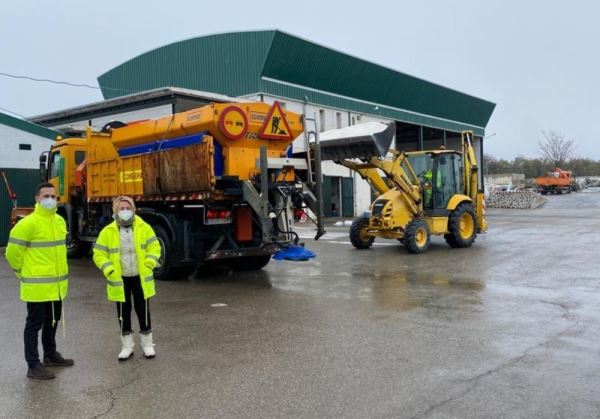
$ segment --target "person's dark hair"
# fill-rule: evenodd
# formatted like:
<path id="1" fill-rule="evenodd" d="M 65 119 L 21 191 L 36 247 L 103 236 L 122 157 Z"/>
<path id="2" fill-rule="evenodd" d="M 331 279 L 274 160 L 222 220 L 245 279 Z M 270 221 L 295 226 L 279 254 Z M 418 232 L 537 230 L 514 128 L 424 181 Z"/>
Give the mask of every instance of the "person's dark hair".
<path id="1" fill-rule="evenodd" d="M 39 195 L 41 189 L 44 188 L 52 188 L 56 189 L 54 185 L 51 183 L 45 182 L 38 184 L 35 190 L 35 196 Z"/>

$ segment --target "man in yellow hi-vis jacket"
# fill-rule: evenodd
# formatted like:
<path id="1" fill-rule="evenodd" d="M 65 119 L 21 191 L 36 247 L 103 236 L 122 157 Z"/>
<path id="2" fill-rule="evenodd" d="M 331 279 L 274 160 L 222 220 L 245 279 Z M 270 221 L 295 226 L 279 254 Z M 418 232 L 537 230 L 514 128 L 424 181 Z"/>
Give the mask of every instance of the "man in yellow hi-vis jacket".
<path id="1" fill-rule="evenodd" d="M 107 300 L 116 302 L 121 334 L 122 349 L 118 356 L 118 360 L 127 360 L 133 353 L 134 343 L 132 334 L 131 321 L 132 295 L 135 310 L 139 321 L 141 342 L 142 347 L 145 357 L 152 358 L 155 354 L 149 308 L 149 298 L 155 295 L 155 286 L 153 274 L 153 270 L 158 264 L 161 253 L 161 246 L 151 226 L 135 215 L 135 203 L 129 196 L 119 196 L 113 202 L 113 212 L 115 221 L 103 228 L 99 235 L 93 250 L 93 261 L 107 279 Z"/>
<path id="2" fill-rule="evenodd" d="M 54 373 L 45 366 L 69 366 L 74 364 L 73 359 L 64 359 L 56 349 L 55 336 L 58 322 L 61 318 L 62 302 L 67 295 L 68 279 L 68 270 L 66 254 L 66 224 L 63 218 L 56 213 L 57 204 L 56 191 L 51 183 L 41 183 L 36 189 L 36 202 L 34 212 L 21 220 L 11 230 L 6 251 L 6 259 L 20 281 L 20 299 L 27 303 L 27 315 L 24 333 L 25 357 L 29 368 L 26 376 L 36 379 L 54 379 Z M 40 363 L 38 348 L 38 332 L 42 329 L 42 342 L 44 353 L 44 364 Z"/>

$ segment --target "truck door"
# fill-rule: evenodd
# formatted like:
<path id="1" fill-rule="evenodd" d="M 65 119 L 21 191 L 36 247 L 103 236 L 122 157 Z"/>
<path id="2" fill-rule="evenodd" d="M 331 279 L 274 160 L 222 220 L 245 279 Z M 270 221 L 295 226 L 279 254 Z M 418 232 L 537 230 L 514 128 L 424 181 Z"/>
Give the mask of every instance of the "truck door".
<path id="1" fill-rule="evenodd" d="M 54 185 L 59 195 L 61 195 L 60 188 L 60 180 L 59 180 L 61 173 L 64 173 L 64 163 L 61 157 L 60 148 L 51 152 L 49 157 L 48 178 L 48 182 Z M 61 170 L 61 165 L 63 166 L 63 170 Z M 64 180 L 63 182 L 63 191 L 64 189 Z"/>

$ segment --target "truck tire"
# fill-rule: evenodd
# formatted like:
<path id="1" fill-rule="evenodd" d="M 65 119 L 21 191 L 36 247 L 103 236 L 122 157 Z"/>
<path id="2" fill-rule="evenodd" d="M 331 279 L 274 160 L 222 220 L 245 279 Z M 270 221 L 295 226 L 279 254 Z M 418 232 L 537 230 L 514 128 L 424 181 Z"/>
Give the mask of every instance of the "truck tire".
<path id="1" fill-rule="evenodd" d="M 250 256 L 242 257 L 231 260 L 229 264 L 230 268 L 234 271 L 250 271 L 259 270 L 266 266 L 271 260 L 271 255 L 263 255 L 259 256 Z"/>
<path id="2" fill-rule="evenodd" d="M 157 280 L 173 280 L 178 276 L 175 267 L 170 262 L 172 250 L 172 243 L 170 237 L 162 226 L 158 225 L 151 226 L 152 227 L 160 243 L 161 247 L 160 266 L 154 269 L 154 278 Z"/>
<path id="3" fill-rule="evenodd" d="M 448 222 L 448 229 L 449 233 L 443 236 L 445 237 L 447 244 L 454 248 L 464 248 L 469 247 L 474 243 L 477 233 L 477 224 L 475 212 L 472 205 L 466 202 L 463 202 L 450 214 Z"/>
<path id="4" fill-rule="evenodd" d="M 66 245 L 67 249 L 67 259 L 79 259 L 85 256 L 89 253 L 91 247 L 91 243 L 83 241 L 77 239 L 71 240 L 69 234 L 67 237 L 67 241 Z"/>
<path id="5" fill-rule="evenodd" d="M 415 219 L 410 222 L 406 228 L 403 243 L 409 253 L 414 254 L 419 254 L 423 253 L 428 249 L 430 242 L 430 234 L 428 226 L 426 222 L 420 219 Z"/>
<path id="6" fill-rule="evenodd" d="M 359 218 L 353 221 L 350 229 L 349 236 L 351 242 L 354 247 L 358 249 L 365 249 L 370 248 L 374 241 L 374 237 L 367 235 L 365 231 L 369 224 L 369 218 L 362 217 L 364 218 Z"/>

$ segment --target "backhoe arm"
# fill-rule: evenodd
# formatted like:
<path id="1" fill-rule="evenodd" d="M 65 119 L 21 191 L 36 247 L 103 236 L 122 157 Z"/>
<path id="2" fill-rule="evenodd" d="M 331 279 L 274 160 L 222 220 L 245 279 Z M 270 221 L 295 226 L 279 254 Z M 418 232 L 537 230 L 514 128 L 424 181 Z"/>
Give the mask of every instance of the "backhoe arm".
<path id="1" fill-rule="evenodd" d="M 471 131 L 465 131 L 461 132 L 464 161 L 464 174 L 465 194 L 470 197 L 475 204 L 475 208 L 477 219 L 478 232 L 485 232 L 487 229 L 487 222 L 484 213 L 484 194 L 480 191 L 479 182 L 478 167 L 472 142 L 473 132 Z"/>
<path id="2" fill-rule="evenodd" d="M 379 172 L 377 166 L 370 163 L 356 163 L 349 160 L 344 160 L 336 162 L 356 172 L 373 187 L 376 192 L 380 195 L 390 190 L 389 186 L 382 177 Z"/>
<path id="3" fill-rule="evenodd" d="M 338 163 L 360 174 L 379 194 L 383 194 L 391 189 L 380 174 L 379 170 L 381 170 L 399 191 L 402 192 L 404 199 L 411 210 L 416 215 L 419 211 L 419 206 L 421 203 L 421 192 L 420 183 L 404 153 L 394 152 L 395 156 L 394 160 L 388 160 L 376 157 L 371 158 L 368 163 L 356 163 L 349 160 L 338 161 Z"/>

